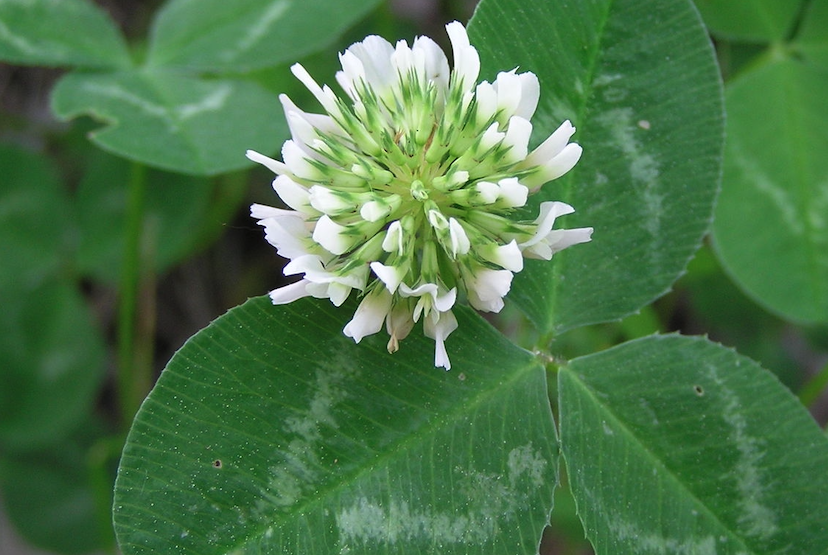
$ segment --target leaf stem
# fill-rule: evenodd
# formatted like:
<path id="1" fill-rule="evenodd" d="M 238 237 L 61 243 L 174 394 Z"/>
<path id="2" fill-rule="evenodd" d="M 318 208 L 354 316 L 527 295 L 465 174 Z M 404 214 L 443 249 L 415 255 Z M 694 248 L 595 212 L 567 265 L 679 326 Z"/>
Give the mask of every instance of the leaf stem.
<path id="1" fill-rule="evenodd" d="M 119 410 L 123 426 L 128 426 L 137 410 L 143 396 L 142 377 L 135 358 L 136 335 L 136 323 L 141 271 L 141 248 L 143 231 L 146 189 L 146 167 L 138 163 L 133 163 L 128 188 L 125 219 L 125 239 L 120 280 L 118 316 L 118 355 L 117 382 Z"/>

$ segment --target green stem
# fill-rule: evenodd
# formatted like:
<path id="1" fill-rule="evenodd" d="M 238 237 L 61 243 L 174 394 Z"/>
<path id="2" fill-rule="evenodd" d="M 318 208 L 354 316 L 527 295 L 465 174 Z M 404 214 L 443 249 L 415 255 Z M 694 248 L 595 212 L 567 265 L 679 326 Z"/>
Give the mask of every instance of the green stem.
<path id="1" fill-rule="evenodd" d="M 828 363 L 823 368 L 806 383 L 800 390 L 798 396 L 804 406 L 810 408 L 817 400 L 828 385 Z"/>
<path id="2" fill-rule="evenodd" d="M 141 272 L 141 250 L 143 230 L 146 189 L 146 168 L 141 164 L 133 163 L 128 190 L 125 219 L 125 240 L 120 281 L 118 316 L 118 370 L 117 378 L 119 407 L 121 419 L 124 426 L 128 426 L 137 410 L 143 395 L 140 385 L 143 380 L 135 357 L 137 312 Z"/>

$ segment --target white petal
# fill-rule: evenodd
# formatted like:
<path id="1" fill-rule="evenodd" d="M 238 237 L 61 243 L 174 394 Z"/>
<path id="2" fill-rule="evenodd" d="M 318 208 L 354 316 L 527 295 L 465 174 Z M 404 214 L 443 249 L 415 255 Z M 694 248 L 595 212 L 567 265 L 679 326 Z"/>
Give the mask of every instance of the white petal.
<path id="1" fill-rule="evenodd" d="M 385 252 L 392 253 L 396 251 L 400 256 L 403 252 L 404 243 L 403 240 L 403 231 L 401 223 L 398 220 L 391 223 L 389 226 L 382 244 L 382 247 Z"/>
<path id="2" fill-rule="evenodd" d="M 434 229 L 439 230 L 446 230 L 449 226 L 449 222 L 442 213 L 437 210 L 429 210 L 427 215 L 429 222 Z"/>
<path id="3" fill-rule="evenodd" d="M 529 169 L 533 167 L 540 168 L 540 170 L 525 177 L 522 182 L 535 192 L 540 186 L 549 181 L 556 179 L 571 170 L 582 156 L 582 148 L 576 143 L 565 143 L 575 130 L 567 120 L 560 128 L 541 145 L 527 157 L 521 166 Z"/>
<path id="4" fill-rule="evenodd" d="M 591 241 L 593 230 L 592 226 L 587 228 L 579 228 L 562 230 L 562 237 L 553 243 L 550 241 L 551 245 L 556 252 L 564 249 L 576 244 L 579 244 Z"/>
<path id="5" fill-rule="evenodd" d="M 445 340 L 458 326 L 457 320 L 451 311 L 439 313 L 439 317 L 436 321 L 430 318 L 426 319 L 424 323 L 424 332 L 426 336 L 435 340 L 435 367 L 442 367 L 448 370 L 452 367 L 445 347 Z"/>
<path id="6" fill-rule="evenodd" d="M 341 213 L 345 211 L 349 211 L 353 209 L 353 203 L 347 201 L 341 196 L 336 194 L 328 188 L 320 185 L 314 185 L 308 190 L 309 194 L 308 200 L 311 206 L 315 209 L 324 214 L 334 214 Z"/>
<path id="7" fill-rule="evenodd" d="M 360 216 L 365 220 L 371 222 L 376 222 L 386 217 L 391 212 L 391 208 L 388 204 L 375 201 L 369 201 L 362 206 L 360 210 Z"/>
<path id="8" fill-rule="evenodd" d="M 282 151 L 282 155 L 285 164 L 291 173 L 297 177 L 310 180 L 317 180 L 324 177 L 319 170 L 312 165 L 308 155 L 294 140 L 288 140 L 283 144 Z"/>
<path id="9" fill-rule="evenodd" d="M 555 201 L 551 202 L 545 202 L 541 203 L 539 217 L 534 221 L 538 226 L 534 236 L 530 239 L 518 245 L 522 248 L 530 247 L 545 239 L 552 229 L 556 218 L 562 215 L 573 213 L 575 209 L 566 203 Z"/>
<path id="10" fill-rule="evenodd" d="M 521 89 L 521 97 L 520 102 L 515 111 L 514 115 L 530 120 L 533 115 L 537 106 L 540 94 L 540 88 L 537 76 L 531 72 L 519 74 Z"/>
<path id="11" fill-rule="evenodd" d="M 501 298 L 509 292 L 513 276 L 512 272 L 505 270 L 482 269 L 476 273 L 476 290 L 478 297 L 484 300 L 489 300 L 497 298 Z"/>
<path id="12" fill-rule="evenodd" d="M 365 73 L 365 69 L 361 60 L 357 57 L 351 48 L 339 55 L 340 63 L 343 69 L 335 74 L 337 81 L 346 93 L 353 99 L 358 99 L 358 89 L 361 83 L 366 83 Z"/>
<path id="13" fill-rule="evenodd" d="M 443 93 L 447 90 L 449 79 L 449 68 L 448 61 L 442 49 L 431 39 L 427 37 L 419 37 L 414 40 L 412 48 L 419 65 L 424 73 L 425 78 L 436 85 L 439 91 Z"/>
<path id="14" fill-rule="evenodd" d="M 333 254 L 340 255 L 349 251 L 353 246 L 355 239 L 347 234 L 348 228 L 336 223 L 327 215 L 323 215 L 317 222 L 312 235 L 314 241 Z"/>
<path id="15" fill-rule="evenodd" d="M 537 259 L 550 260 L 553 254 L 573 245 L 588 242 L 589 242 L 594 228 L 577 228 L 575 229 L 563 229 L 553 230 L 541 241 L 523 250 L 524 257 Z"/>
<path id="16" fill-rule="evenodd" d="M 512 240 L 509 244 L 497 246 L 493 244 L 487 248 L 482 248 L 478 249 L 477 253 L 486 260 L 494 263 L 511 272 L 520 272 L 523 268 L 523 255 L 516 241 Z"/>
<path id="17" fill-rule="evenodd" d="M 504 306 L 502 299 L 510 289 L 513 276 L 512 272 L 507 270 L 494 270 L 486 268 L 475 270 L 471 280 L 467 279 L 466 282 L 470 304 L 479 310 L 493 312 L 499 312 Z"/>
<path id="18" fill-rule="evenodd" d="M 420 285 L 413 289 L 409 287 L 404 283 L 401 283 L 399 288 L 400 296 L 404 298 L 409 297 L 418 297 L 418 300 L 413 310 L 413 314 L 412 318 L 414 322 L 417 322 L 424 310 L 432 305 L 438 294 L 438 286 L 433 283 L 425 283 Z"/>
<path id="19" fill-rule="evenodd" d="M 383 282 L 390 293 L 394 294 L 400 285 L 404 277 L 407 272 L 402 268 L 398 266 L 388 266 L 375 261 L 370 264 L 370 268 L 379 279 Z"/>
<path id="20" fill-rule="evenodd" d="M 282 271 L 285 276 L 300 274 L 306 274 L 306 280 L 316 283 L 324 283 L 332 281 L 328 279 L 322 279 L 318 276 L 322 274 L 330 274 L 324 268 L 321 257 L 313 254 L 307 254 L 302 256 L 296 257 L 286 264 Z"/>
<path id="21" fill-rule="evenodd" d="M 475 93 L 475 97 L 477 109 L 476 117 L 478 124 L 482 124 L 494 117 L 498 109 L 498 105 L 497 92 L 494 86 L 485 80 L 476 86 Z"/>
<path id="22" fill-rule="evenodd" d="M 424 283 L 413 289 L 409 287 L 404 283 L 400 283 L 400 296 L 404 298 L 411 297 L 419 297 L 413 311 L 413 321 L 418 321 L 422 313 L 435 315 L 437 313 L 431 310 L 433 307 L 438 312 L 448 310 L 456 303 L 457 289 L 453 288 L 448 291 L 434 283 Z"/>
<path id="23" fill-rule="evenodd" d="M 507 72 L 500 72 L 497 76 L 494 85 L 497 91 L 498 99 L 498 109 L 503 112 L 499 118 L 504 121 L 512 116 L 519 105 L 521 97 L 521 82 L 520 77 L 516 75 L 515 70 Z"/>
<path id="24" fill-rule="evenodd" d="M 391 59 L 395 48 L 387 41 L 381 37 L 374 35 L 366 37 L 363 41 L 351 45 L 340 57 L 344 71 L 337 73 L 337 79 L 341 86 L 353 97 L 356 90 L 355 85 L 361 78 L 369 86 L 382 90 L 391 84 L 397 78 Z"/>
<path id="25" fill-rule="evenodd" d="M 497 184 L 484 181 L 476 183 L 475 187 L 479 195 L 481 200 L 487 204 L 492 204 L 496 202 L 501 191 L 501 189 Z"/>
<path id="26" fill-rule="evenodd" d="M 352 47 L 362 62 L 367 80 L 370 85 L 392 82 L 397 76 L 390 60 L 394 50 L 392 44 L 380 36 L 372 35 L 367 37 L 360 43 Z"/>
<path id="27" fill-rule="evenodd" d="M 498 313 L 502 310 L 505 304 L 502 298 L 496 298 L 488 301 L 484 301 L 477 299 L 476 304 L 470 300 L 470 303 L 476 308 L 481 311 L 487 312 Z"/>
<path id="28" fill-rule="evenodd" d="M 496 121 L 486 130 L 480 138 L 480 143 L 478 149 L 481 154 L 498 145 L 504 140 L 506 135 L 498 130 L 499 125 Z"/>
<path id="29" fill-rule="evenodd" d="M 325 133 L 332 134 L 337 134 L 341 135 L 342 131 L 336 123 L 329 115 L 310 113 L 305 112 L 298 108 L 288 96 L 280 93 L 279 98 L 281 103 L 286 117 L 291 114 L 297 114 L 315 128 Z"/>
<path id="30" fill-rule="evenodd" d="M 549 245 L 546 241 L 542 241 L 531 246 L 527 247 L 522 250 L 523 256 L 528 259 L 549 260 L 552 258 L 553 252 Z"/>
<path id="31" fill-rule="evenodd" d="M 567 144 L 570 138 L 576 130 L 568 119 L 561 124 L 557 130 L 553 133 L 526 158 L 526 166 L 542 166 L 560 153 Z"/>
<path id="32" fill-rule="evenodd" d="M 276 248 L 279 255 L 289 259 L 294 259 L 308 254 L 311 241 L 311 236 L 304 219 L 299 213 L 291 211 L 283 211 L 287 214 L 261 220 L 259 224 L 265 228 L 265 239 Z"/>
<path id="33" fill-rule="evenodd" d="M 499 199 L 501 202 L 501 206 L 508 208 L 521 207 L 525 205 L 528 198 L 529 190 L 526 186 L 520 183 L 517 178 L 507 178 L 498 181 L 499 191 Z"/>
<path id="34" fill-rule="evenodd" d="M 338 109 L 336 105 L 336 95 L 326 86 L 323 90 L 316 82 L 302 65 L 297 63 L 290 68 L 295 77 L 300 80 L 319 102 L 328 113 L 333 115 L 338 113 Z"/>
<path id="35" fill-rule="evenodd" d="M 510 159 L 516 162 L 521 161 L 526 158 L 528 151 L 528 145 L 532 130 L 532 125 L 528 120 L 515 116 L 510 118 L 504 141 L 504 145 L 511 147 L 508 154 Z"/>
<path id="36" fill-rule="evenodd" d="M 298 282 L 281 287 L 271 291 L 269 294 L 273 304 L 287 304 L 301 298 L 311 295 L 306 288 L 309 282 L 303 279 Z"/>
<path id="37" fill-rule="evenodd" d="M 309 294 L 316 298 L 330 298 L 329 289 L 329 283 L 317 283 L 309 282 L 306 288 Z"/>
<path id="38" fill-rule="evenodd" d="M 409 334 L 415 323 L 413 319 L 412 311 L 408 302 L 397 302 L 389 313 L 386 319 L 386 329 L 390 337 L 387 347 L 389 353 L 395 353 L 399 348 L 399 341 L 403 340 Z"/>
<path id="39" fill-rule="evenodd" d="M 544 165 L 544 170 L 542 173 L 547 181 L 554 180 L 570 171 L 576 164 L 579 160 L 582 154 L 582 147 L 576 143 L 570 143 L 556 156 Z"/>
<path id="40" fill-rule="evenodd" d="M 250 206 L 250 216 L 261 221 L 268 218 L 273 218 L 293 215 L 297 215 L 297 213 L 291 210 L 287 210 L 255 203 Z"/>
<path id="41" fill-rule="evenodd" d="M 457 293 L 457 288 L 455 287 L 443 294 L 434 294 L 434 308 L 440 312 L 445 312 L 451 309 L 455 305 Z"/>
<path id="42" fill-rule="evenodd" d="M 337 284 L 348 287 L 349 292 L 351 288 L 364 289 L 366 283 L 369 270 L 367 264 L 357 268 L 350 272 L 345 274 L 335 271 L 330 271 L 325 268 L 321 257 L 314 255 L 307 255 L 296 258 L 286 265 L 283 271 L 286 275 L 300 273 L 304 273 L 307 280 L 313 283 L 329 285 L 333 284 Z"/>
<path id="43" fill-rule="evenodd" d="M 332 282 L 328 286 L 328 295 L 332 303 L 333 304 L 338 307 L 344 303 L 351 291 L 351 287 L 341 283 Z"/>
<path id="44" fill-rule="evenodd" d="M 364 290 L 367 283 L 370 270 L 368 264 L 364 264 L 348 273 L 337 277 L 338 282 L 360 290 Z"/>
<path id="45" fill-rule="evenodd" d="M 463 90 L 468 90 L 472 88 L 476 82 L 480 71 L 480 62 L 478 54 L 475 48 L 470 45 L 469 39 L 465 27 L 460 23 L 456 21 L 447 24 L 446 29 L 452 45 L 453 56 L 454 72 L 456 75 L 458 85 Z"/>
<path id="46" fill-rule="evenodd" d="M 317 134 L 315 128 L 305 119 L 295 112 L 288 112 L 286 116 L 292 140 L 300 147 L 306 156 L 320 160 L 322 157 L 311 148 L 317 140 Z"/>
<path id="47" fill-rule="evenodd" d="M 454 190 L 461 187 L 463 185 L 469 180 L 469 172 L 465 170 L 461 170 L 453 171 L 450 170 L 450 172 L 447 176 L 446 175 L 447 179 L 444 186 L 446 190 Z"/>
<path id="48" fill-rule="evenodd" d="M 443 337 L 435 341 L 435 356 L 434 363 L 435 367 L 443 367 L 447 371 L 451 369 L 451 364 L 445 346 Z"/>
<path id="49" fill-rule="evenodd" d="M 309 192 L 307 188 L 297 183 L 286 175 L 279 175 L 273 182 L 272 186 L 276 193 L 286 205 L 295 210 L 307 214 L 316 214 L 317 212 L 312 207 L 309 200 Z"/>
<path id="50" fill-rule="evenodd" d="M 391 61 L 395 71 L 398 76 L 407 77 L 412 71 L 416 72 L 414 55 L 406 40 L 397 40 L 394 51 L 391 57 Z"/>
<path id="51" fill-rule="evenodd" d="M 252 161 L 263 165 L 278 175 L 280 175 L 288 172 L 287 166 L 283 163 L 252 150 L 246 150 L 246 157 Z"/>
<path id="52" fill-rule="evenodd" d="M 468 253 L 470 248 L 470 241 L 465 231 L 460 223 L 453 217 L 449 219 L 449 227 L 452 251 L 452 255 L 455 257 L 459 254 L 464 255 Z"/>
<path id="53" fill-rule="evenodd" d="M 427 294 L 436 296 L 438 288 L 436 284 L 430 283 L 422 284 L 413 289 L 404 283 L 401 283 L 399 288 L 401 297 L 420 297 Z"/>
<path id="54" fill-rule="evenodd" d="M 384 321 L 391 307 L 392 295 L 386 290 L 381 288 L 371 294 L 366 295 L 358 307 L 351 321 L 344 327 L 343 332 L 346 336 L 353 338 L 356 343 L 359 343 L 363 337 L 377 333 L 382 327 Z"/>

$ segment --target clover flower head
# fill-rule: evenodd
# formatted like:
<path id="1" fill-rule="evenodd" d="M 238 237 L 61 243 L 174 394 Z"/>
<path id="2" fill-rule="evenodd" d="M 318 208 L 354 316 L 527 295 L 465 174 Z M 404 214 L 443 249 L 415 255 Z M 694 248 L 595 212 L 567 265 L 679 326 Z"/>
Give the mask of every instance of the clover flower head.
<path id="1" fill-rule="evenodd" d="M 280 97 L 292 137 L 282 146 L 282 162 L 249 150 L 247 156 L 276 173 L 273 188 L 289 210 L 254 204 L 250 213 L 265 229 L 266 239 L 288 260 L 284 275 L 303 275 L 299 281 L 270 292 L 273 303 L 282 304 L 307 296 L 326 298 L 339 307 L 355 289 L 363 299 L 343 332 L 357 342 L 385 327 L 389 335 L 388 352 L 394 352 L 420 319 L 426 335 L 435 341 L 435 366 L 451 368 L 444 341 L 459 325 L 451 309 L 461 298 L 480 311 L 500 312 L 514 274 L 522 270 L 524 258 L 550 259 L 555 252 L 591 239 L 592 228 L 554 229 L 556 219 L 574 210 L 563 202 L 543 202 L 537 220 L 513 220 L 514 210 L 525 205 L 529 194 L 569 171 L 580 158 L 582 147 L 568 141 L 576 130 L 567 120 L 535 150 L 528 151 L 532 117 L 539 99 L 539 81 L 533 73 L 501 72 L 494 81 L 477 83 L 480 59 L 461 23 L 453 22 L 446 27 L 452 46 L 453 70 L 442 50 L 429 38 L 418 36 L 410 47 L 404 40 L 394 45 L 377 36 L 370 36 L 339 54 L 342 68 L 335 77 L 345 96 L 317 83 L 299 63 L 291 71 L 318 100 L 325 114 L 303 112 L 285 94 Z"/>

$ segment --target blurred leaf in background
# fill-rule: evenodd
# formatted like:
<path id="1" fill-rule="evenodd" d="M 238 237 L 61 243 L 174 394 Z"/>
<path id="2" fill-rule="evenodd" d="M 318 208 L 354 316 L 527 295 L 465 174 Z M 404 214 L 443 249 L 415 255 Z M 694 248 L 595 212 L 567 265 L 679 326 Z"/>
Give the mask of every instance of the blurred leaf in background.
<path id="1" fill-rule="evenodd" d="M 761 19 L 746 19 L 737 31 L 723 23 L 738 20 L 723 3 L 700 4 L 714 34 L 732 42 L 748 41 L 761 43 L 764 49 L 730 76 L 726 90 L 728 121 L 723 185 L 713 229 L 716 250 L 726 270 L 747 293 L 766 308 L 790 320 L 805 323 L 828 323 L 828 159 L 825 155 L 828 150 L 828 104 L 824 101 L 828 90 L 828 69 L 819 45 L 828 44 L 828 25 L 823 25 L 826 19 L 826 1 L 784 2 L 766 0 L 754 2 L 753 10 Z"/>

